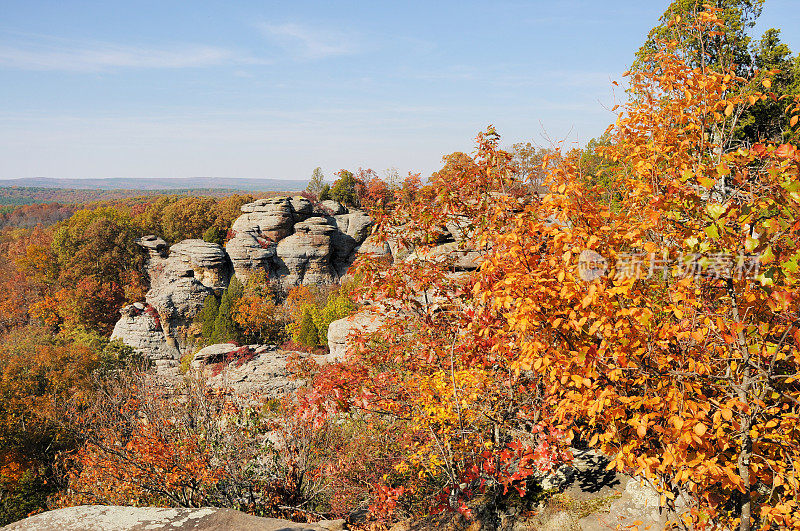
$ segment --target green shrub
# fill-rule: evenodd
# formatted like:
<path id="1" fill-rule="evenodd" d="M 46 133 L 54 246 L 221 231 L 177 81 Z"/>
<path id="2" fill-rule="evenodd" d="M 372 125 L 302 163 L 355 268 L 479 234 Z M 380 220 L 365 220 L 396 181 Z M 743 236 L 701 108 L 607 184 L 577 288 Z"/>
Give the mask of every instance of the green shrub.
<path id="1" fill-rule="evenodd" d="M 213 335 L 215 323 L 219 309 L 219 303 L 216 296 L 213 294 L 209 294 L 205 300 L 202 308 L 196 319 L 196 321 L 200 326 L 203 343 L 208 343 Z"/>
<path id="2" fill-rule="evenodd" d="M 218 244 L 222 246 L 223 240 L 223 235 L 221 231 L 215 226 L 211 226 L 204 232 L 202 238 L 205 242 Z"/>
<path id="3" fill-rule="evenodd" d="M 319 346 L 319 332 L 317 327 L 315 324 L 313 315 L 315 308 L 311 305 L 304 307 L 299 325 L 293 335 L 293 339 L 296 343 L 311 347 L 315 347 Z"/>

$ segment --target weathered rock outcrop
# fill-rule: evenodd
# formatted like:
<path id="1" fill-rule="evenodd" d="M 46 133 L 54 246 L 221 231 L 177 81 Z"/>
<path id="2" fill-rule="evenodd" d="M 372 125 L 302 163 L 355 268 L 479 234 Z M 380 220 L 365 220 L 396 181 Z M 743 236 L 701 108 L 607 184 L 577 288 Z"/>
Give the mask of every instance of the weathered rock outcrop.
<path id="1" fill-rule="evenodd" d="M 328 328 L 327 338 L 330 351 L 329 358 L 330 362 L 337 362 L 342 361 L 346 358 L 347 351 L 352 341 L 350 337 L 351 333 L 360 334 L 369 334 L 377 331 L 385 321 L 383 314 L 377 311 L 372 311 L 368 309 L 364 309 L 361 311 L 348 317 L 331 322 Z"/>
<path id="2" fill-rule="evenodd" d="M 174 345 L 167 342 L 166 337 L 160 323 L 160 318 L 155 308 L 139 303 L 124 307 L 120 312 L 122 316 L 115 326 L 111 336 L 111 340 L 119 340 L 132 347 L 139 353 L 153 360 L 172 359 L 179 357 L 179 353 Z"/>
<path id="3" fill-rule="evenodd" d="M 240 347 L 232 343 L 209 345 L 196 353 L 191 364 L 192 370 L 206 377 L 206 385 L 212 388 L 230 390 L 239 399 L 252 399 L 276 398 L 297 390 L 305 382 L 292 378 L 286 364 L 291 358 L 312 360 L 320 365 L 329 362 L 328 356 L 280 350 L 270 345 L 251 345 Z"/>
<path id="4" fill-rule="evenodd" d="M 177 359 L 185 347 L 187 330 L 209 294 L 224 289 L 233 273 L 244 283 L 255 270 L 263 270 L 277 287 L 284 289 L 297 285 L 323 285 L 335 283 L 346 276 L 357 255 L 386 260 L 426 260 L 450 264 L 453 275 L 463 275 L 478 268 L 485 256 L 485 251 L 470 248 L 464 240 L 471 230 L 466 220 L 455 217 L 439 230 L 430 244 L 416 250 L 401 243 L 404 228 L 398 226 L 396 235 L 384 243 L 370 237 L 372 219 L 362 210 L 347 209 L 335 201 L 324 201 L 315 205 L 305 198 L 297 196 L 261 199 L 241 207 L 242 214 L 232 225 L 232 236 L 225 248 L 199 240 L 185 240 L 168 247 L 165 241 L 154 236 L 143 237 L 138 243 L 149 253 L 148 269 L 152 286 L 145 299 L 158 318 L 131 307 L 125 308 L 113 335 L 153 359 Z M 346 328 L 368 324 L 356 316 L 355 322 L 332 324 L 330 346 L 334 357 L 344 356 Z M 438 303 L 441 297 L 434 293 L 420 293 L 419 300 L 426 306 Z"/>
<path id="5" fill-rule="evenodd" d="M 337 273 L 331 264 L 331 241 L 336 229 L 326 218 L 315 217 L 294 225 L 295 233 L 285 238 L 278 243 L 277 248 L 278 268 L 277 272 L 282 284 L 288 286 L 304 284 L 309 285 L 321 285 L 332 284 L 338 277 Z"/>
<path id="6" fill-rule="evenodd" d="M 208 295 L 227 286 L 230 276 L 230 263 L 223 249 L 219 245 L 197 240 L 185 240 L 172 246 L 167 253 L 163 240 L 153 237 L 145 237 L 138 242 L 148 250 L 149 256 L 147 267 L 152 285 L 145 298 L 146 304 L 143 309 L 133 305 L 121 309 L 121 318 L 115 326 L 111 339 L 118 339 L 152 359 L 178 359 L 185 345 L 187 329 L 201 308 Z"/>
<path id="7" fill-rule="evenodd" d="M 150 258 L 159 258 L 157 257 L 166 258 L 168 246 L 165 240 L 153 235 L 148 235 L 137 240 L 136 243 L 148 251 Z"/>
<path id="8" fill-rule="evenodd" d="M 105 531 L 184 530 L 206 531 L 215 530 L 264 531 L 334 531 L 343 529 L 343 520 L 324 521 L 313 524 L 296 523 L 286 520 L 253 516 L 233 509 L 219 508 L 167 508 L 145 507 L 107 506 L 95 505 L 70 507 L 45 512 L 11 524 L 3 528 L 4 531 L 84 531 L 88 530 Z"/>
<path id="9" fill-rule="evenodd" d="M 449 265 L 455 271 L 471 271 L 476 270 L 485 259 L 485 253 L 474 249 L 464 248 L 459 242 L 450 242 L 424 249 L 419 249 L 411 253 L 405 260 L 425 260 Z"/>
<path id="10" fill-rule="evenodd" d="M 268 272 L 276 268 L 272 265 L 277 242 L 293 233 L 295 222 L 306 219 L 311 213 L 311 202 L 297 200 L 293 202 L 290 198 L 280 197 L 260 200 L 241 206 L 243 214 L 232 224 L 233 238 L 226 244 L 226 249 L 233 263 L 235 274 L 244 282 L 253 270 L 262 269 Z M 300 208 L 300 212 L 295 212 L 295 205 Z"/>
<path id="11" fill-rule="evenodd" d="M 182 241 L 170 247 L 169 254 L 173 269 L 180 272 L 181 276 L 186 276 L 191 269 L 194 278 L 207 287 L 217 289 L 222 289 L 227 286 L 230 274 L 229 260 L 223 248 L 217 244 L 207 242 L 197 239 L 191 239 Z"/>
<path id="12" fill-rule="evenodd" d="M 315 206 L 303 197 L 264 199 L 242 206 L 243 215 L 235 221 L 232 228 L 234 236 L 226 245 L 235 273 L 244 282 L 253 271 L 260 269 L 266 271 L 271 279 L 281 286 L 331 284 L 344 275 L 356 256 L 357 249 L 368 237 L 373 220 L 361 210 L 348 210 L 335 201 L 325 201 Z"/>
<path id="13" fill-rule="evenodd" d="M 320 215 L 337 215 L 346 213 L 346 208 L 338 202 L 333 200 L 324 200 L 318 204 L 315 210 Z"/>

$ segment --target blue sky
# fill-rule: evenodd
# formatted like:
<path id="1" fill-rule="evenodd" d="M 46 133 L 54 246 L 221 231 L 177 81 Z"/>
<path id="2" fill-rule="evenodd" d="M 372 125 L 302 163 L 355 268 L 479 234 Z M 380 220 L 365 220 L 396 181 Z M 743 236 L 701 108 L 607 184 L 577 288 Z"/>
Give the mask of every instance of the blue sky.
<path id="1" fill-rule="evenodd" d="M 471 151 L 476 133 L 492 122 L 507 144 L 529 140 L 543 145 L 560 140 L 582 144 L 601 133 L 614 118 L 609 109 L 622 95 L 612 90 L 611 80 L 618 80 L 669 1 L 640 1 L 392 2 L 375 0 L 358 2 L 226 2 L 161 0 L 152 2 L 0 0 L 0 178 L 45 177 L 76 178 L 201 176 L 304 179 L 319 165 L 329 178 L 338 168 L 419 171 L 425 176 L 440 167 L 442 156 L 457 150 Z M 783 38 L 793 50 L 800 49 L 797 9 L 795 0 L 768 0 L 758 30 L 773 26 L 783 28 Z"/>

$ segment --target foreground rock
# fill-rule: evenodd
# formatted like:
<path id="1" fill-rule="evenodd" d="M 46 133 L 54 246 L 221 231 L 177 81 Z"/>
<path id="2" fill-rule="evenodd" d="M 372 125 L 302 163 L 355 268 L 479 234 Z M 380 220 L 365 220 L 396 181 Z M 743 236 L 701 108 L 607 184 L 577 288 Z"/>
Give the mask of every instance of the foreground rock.
<path id="1" fill-rule="evenodd" d="M 556 492 L 539 503 L 517 497 L 476 496 L 466 504 L 475 518 L 469 522 L 460 514 L 446 513 L 402 521 L 392 526 L 391 531 L 405 531 L 435 529 L 485 531 L 524 531 L 529 530 L 552 531 L 607 531 L 617 529 L 632 529 L 659 531 L 667 530 L 667 522 L 678 518 L 681 513 L 691 507 L 685 498 L 680 498 L 676 504 L 677 513 L 659 509 L 659 493 L 640 479 L 607 470 L 608 459 L 597 451 L 573 449 L 574 460 L 536 478 L 542 489 Z"/>
<path id="2" fill-rule="evenodd" d="M 332 531 L 343 529 L 343 521 L 325 521 L 314 524 L 297 523 L 286 520 L 252 516 L 232 509 L 214 508 L 168 508 L 109 506 L 77 506 L 45 512 L 5 526 L 2 531 L 95 531 L 194 530 L 287 531 Z"/>

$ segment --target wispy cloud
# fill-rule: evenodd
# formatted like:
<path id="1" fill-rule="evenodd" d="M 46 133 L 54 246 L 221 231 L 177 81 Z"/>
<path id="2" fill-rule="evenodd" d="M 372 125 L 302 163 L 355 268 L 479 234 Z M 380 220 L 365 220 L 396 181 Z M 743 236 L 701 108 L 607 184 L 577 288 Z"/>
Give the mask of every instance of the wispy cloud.
<path id="1" fill-rule="evenodd" d="M 220 47 L 191 44 L 157 47 L 130 46 L 104 42 L 83 43 L 53 39 L 44 39 L 37 42 L 32 41 L 21 45 L 0 45 L 0 68 L 26 70 L 92 72 L 125 68 L 148 69 L 172 69 L 205 67 L 223 65 L 262 64 L 266 61 Z"/>
<path id="2" fill-rule="evenodd" d="M 335 56 L 349 55 L 357 52 L 355 44 L 351 37 L 341 32 L 317 29 L 292 23 L 285 23 L 280 25 L 266 24 L 260 24 L 259 27 L 264 34 L 295 56 L 308 59 L 318 59 Z"/>

